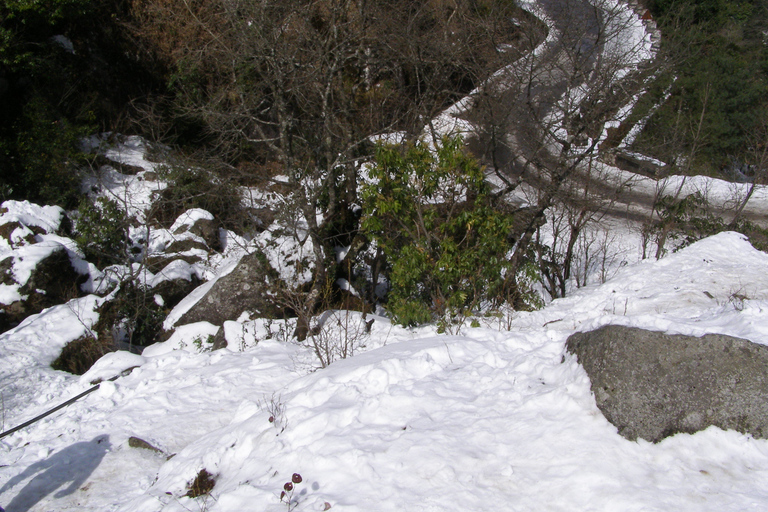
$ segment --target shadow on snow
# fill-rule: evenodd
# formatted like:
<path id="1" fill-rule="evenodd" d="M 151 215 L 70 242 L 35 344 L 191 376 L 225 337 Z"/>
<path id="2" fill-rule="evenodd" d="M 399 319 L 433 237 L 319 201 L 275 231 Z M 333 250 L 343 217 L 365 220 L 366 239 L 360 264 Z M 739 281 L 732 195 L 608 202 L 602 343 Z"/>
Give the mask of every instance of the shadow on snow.
<path id="1" fill-rule="evenodd" d="M 100 435 L 88 442 L 78 442 L 67 447 L 47 458 L 31 465 L 21 473 L 10 479 L 0 490 L 1 495 L 28 478 L 33 477 L 5 507 L 5 512 L 27 512 L 45 497 L 58 490 L 53 497 L 58 499 L 70 495 L 80 488 L 98 466 L 111 447 L 108 435 Z M 63 489 L 57 490 L 66 484 L 70 484 Z"/>

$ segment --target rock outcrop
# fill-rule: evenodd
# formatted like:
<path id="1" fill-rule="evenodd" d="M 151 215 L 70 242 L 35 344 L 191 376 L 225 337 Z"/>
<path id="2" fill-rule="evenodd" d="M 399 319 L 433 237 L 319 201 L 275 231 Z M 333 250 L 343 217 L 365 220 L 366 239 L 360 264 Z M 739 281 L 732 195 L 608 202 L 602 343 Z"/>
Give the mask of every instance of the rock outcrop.
<path id="1" fill-rule="evenodd" d="M 269 264 L 263 261 L 263 256 L 258 253 L 252 253 L 243 257 L 232 272 L 217 280 L 206 294 L 182 316 L 176 324 L 181 325 L 204 321 L 220 327 L 226 320 L 235 320 L 245 311 L 251 312 L 254 316 L 265 317 L 277 317 L 282 316 L 282 310 L 276 305 L 274 300 L 267 292 L 268 274 L 273 272 Z"/>
<path id="2" fill-rule="evenodd" d="M 713 426 L 751 434 L 759 438 L 768 438 L 768 347 L 730 336 L 711 334 L 699 338 L 618 326 L 606 326 L 594 331 L 574 334 L 567 340 L 567 350 L 576 356 L 591 380 L 591 387 L 598 406 L 608 420 L 617 427 L 620 434 L 629 440 L 644 439 L 655 443 L 677 433 L 691 433 Z"/>
<path id="3" fill-rule="evenodd" d="M 49 307 L 66 302 L 70 299 L 84 295 L 81 285 L 88 280 L 88 264 L 66 245 L 75 243 L 60 234 L 65 215 L 60 207 L 40 206 L 24 201 L 5 201 L 0 209 L 0 333 L 17 325 L 27 317 Z"/>

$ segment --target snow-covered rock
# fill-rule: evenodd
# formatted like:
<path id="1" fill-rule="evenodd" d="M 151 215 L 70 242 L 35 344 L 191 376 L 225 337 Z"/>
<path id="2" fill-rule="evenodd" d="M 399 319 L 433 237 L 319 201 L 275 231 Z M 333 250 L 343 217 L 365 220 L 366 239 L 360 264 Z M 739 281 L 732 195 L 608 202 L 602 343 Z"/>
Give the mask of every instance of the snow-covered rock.
<path id="1" fill-rule="evenodd" d="M 30 315 L 84 294 L 82 286 L 88 282 L 94 269 L 82 259 L 73 240 L 57 234 L 64 217 L 64 211 L 60 207 L 40 206 L 24 201 L 5 201 L 0 207 L 0 333 L 18 324 Z"/>

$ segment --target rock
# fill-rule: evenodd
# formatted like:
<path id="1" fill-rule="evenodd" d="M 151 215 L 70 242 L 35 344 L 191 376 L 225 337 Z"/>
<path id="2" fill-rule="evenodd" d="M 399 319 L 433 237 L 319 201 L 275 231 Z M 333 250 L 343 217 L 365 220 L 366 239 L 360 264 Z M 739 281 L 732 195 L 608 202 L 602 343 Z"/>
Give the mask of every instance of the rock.
<path id="1" fill-rule="evenodd" d="M 143 449 L 155 452 L 161 454 L 166 455 L 165 452 L 154 446 L 148 442 L 140 438 L 134 436 L 130 436 L 128 440 L 128 445 L 132 448 Z"/>
<path id="2" fill-rule="evenodd" d="M 15 282 L 13 278 L 12 271 L 13 263 L 14 259 L 12 256 L 8 256 L 0 261 L 0 284 L 11 285 Z"/>
<path id="3" fill-rule="evenodd" d="M 6 239 L 12 247 L 22 244 L 30 244 L 35 243 L 35 235 L 44 233 L 43 229 L 37 226 L 27 226 L 15 221 L 13 221 L 0 225 L 0 237 Z"/>
<path id="4" fill-rule="evenodd" d="M 112 159 L 100 153 L 93 156 L 93 165 L 96 167 L 108 166 L 125 175 L 136 175 L 144 171 L 143 167 L 137 165 L 133 165 L 115 160 Z"/>
<path id="5" fill-rule="evenodd" d="M 709 334 L 700 338 L 681 335 L 674 335 L 619 326 L 606 326 L 591 332 L 573 334 L 567 341 L 567 350 L 576 356 L 591 380 L 591 387 L 598 406 L 608 420 L 617 427 L 620 434 L 629 440 L 644 439 L 655 443 L 677 433 L 693 433 L 711 426 L 747 433 L 759 438 L 768 438 L 768 347 L 730 336 Z"/>
<path id="6" fill-rule="evenodd" d="M 209 248 L 217 252 L 221 252 L 222 246 L 218 223 L 214 220 L 203 218 L 199 218 L 189 230 L 189 232 L 202 238 Z"/>
<path id="7" fill-rule="evenodd" d="M 228 344 L 225 333 L 225 329 L 221 328 L 216 334 L 213 339 L 213 342 L 211 347 L 211 351 L 220 350 L 218 349 L 227 348 Z"/>
<path id="8" fill-rule="evenodd" d="M 181 325 L 203 321 L 219 326 L 228 320 L 235 320 L 245 311 L 249 311 L 260 317 L 278 317 L 283 316 L 282 311 L 270 298 L 267 292 L 268 275 L 273 272 L 268 263 L 262 261 L 263 256 L 258 253 L 252 253 L 243 257 L 233 271 L 217 281 L 205 295 L 182 316 L 176 324 Z"/>
<path id="9" fill-rule="evenodd" d="M 186 239 L 174 240 L 165 250 L 165 254 L 173 254 L 186 253 L 190 251 L 200 251 L 207 254 L 209 250 L 205 243 L 191 238 L 184 238 Z"/>
<path id="10" fill-rule="evenodd" d="M 16 229 L 21 227 L 20 223 L 16 221 L 4 223 L 0 226 L 0 236 L 6 240 L 10 243 L 12 242 L 11 235 Z"/>
<path id="11" fill-rule="evenodd" d="M 276 213 L 271 209 L 267 207 L 261 208 L 250 208 L 247 210 L 253 222 L 255 223 L 258 230 L 262 231 L 269 227 L 274 221 L 276 217 Z"/>
<path id="12" fill-rule="evenodd" d="M 160 295 L 163 299 L 164 307 L 169 310 L 174 307 L 195 288 L 201 284 L 201 280 L 195 275 L 191 275 L 190 279 L 178 278 L 164 281 L 152 288 L 152 292 Z"/>
<path id="13" fill-rule="evenodd" d="M 40 312 L 44 309 L 83 295 L 80 285 L 87 280 L 87 276 L 79 274 L 70 259 L 69 253 L 64 246 L 58 246 L 45 257 L 40 260 L 31 271 L 26 282 L 21 285 L 18 290 L 23 299 L 9 304 L 0 304 L 0 308 L 4 313 L 0 319 L 0 333 L 17 325 L 26 317 Z M 11 278 L 10 273 L 11 266 L 7 260 L 3 260 L 0 265 L 5 267 L 5 276 L 3 280 L 7 284 Z"/>
<path id="14" fill-rule="evenodd" d="M 203 261 L 203 259 L 200 255 L 192 253 L 187 254 L 171 253 L 165 254 L 154 255 L 146 259 L 145 263 L 147 267 L 151 272 L 156 273 L 162 270 L 169 264 L 177 260 L 185 262 L 191 265 Z"/>
<path id="15" fill-rule="evenodd" d="M 21 294 L 33 294 L 39 290 L 44 291 L 46 298 L 46 307 L 64 302 L 82 294 L 79 287 L 86 277 L 79 274 L 72 265 L 68 252 L 64 246 L 59 246 L 46 257 L 38 262 L 27 281 L 20 289 Z"/>
<path id="16" fill-rule="evenodd" d="M 34 244 L 34 236 L 49 233 L 60 233 L 62 223 L 66 217 L 64 210 L 57 206 L 42 206 L 26 201 L 17 201 L 9 200 L 2 203 L 0 210 L 0 235 L 13 244 L 26 242 Z M 13 232 L 20 228 L 19 232 L 12 236 Z"/>

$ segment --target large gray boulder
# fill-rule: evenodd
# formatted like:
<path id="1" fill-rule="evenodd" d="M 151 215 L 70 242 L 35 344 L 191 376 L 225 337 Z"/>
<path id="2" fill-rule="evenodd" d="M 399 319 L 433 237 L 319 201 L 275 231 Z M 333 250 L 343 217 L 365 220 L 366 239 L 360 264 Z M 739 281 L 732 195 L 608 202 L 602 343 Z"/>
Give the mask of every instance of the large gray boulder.
<path id="1" fill-rule="evenodd" d="M 203 321 L 219 326 L 228 320 L 236 320 L 243 312 L 247 311 L 258 317 L 278 317 L 283 315 L 282 308 L 276 305 L 268 290 L 268 283 L 275 280 L 274 272 L 260 253 L 253 253 L 243 257 L 232 272 L 219 279 L 205 295 L 180 318 L 176 325 L 183 325 Z"/>
<path id="2" fill-rule="evenodd" d="M 620 434 L 631 441 L 640 438 L 653 442 L 678 433 L 691 433 L 713 426 L 751 434 L 759 438 L 768 438 L 768 347 L 730 336 L 711 334 L 699 338 L 618 326 L 606 326 L 594 331 L 574 334 L 567 340 L 567 350 L 575 355 L 589 376 L 596 403 L 606 418 L 617 427 Z"/>

